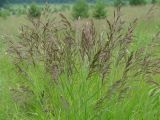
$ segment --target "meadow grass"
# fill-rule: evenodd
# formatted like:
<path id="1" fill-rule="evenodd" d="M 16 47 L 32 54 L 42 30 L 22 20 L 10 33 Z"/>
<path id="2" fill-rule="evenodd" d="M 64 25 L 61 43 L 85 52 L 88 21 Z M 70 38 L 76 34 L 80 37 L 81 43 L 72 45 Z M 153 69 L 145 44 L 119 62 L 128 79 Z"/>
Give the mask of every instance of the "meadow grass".
<path id="1" fill-rule="evenodd" d="M 68 71 L 58 76 L 58 83 L 53 79 L 51 73 L 46 71 L 46 66 L 42 61 L 38 61 L 38 64 L 33 65 L 30 61 L 25 63 L 20 63 L 21 71 L 15 66 L 14 56 L 10 56 L 10 53 L 5 51 L 8 49 L 7 38 L 17 42 L 20 39 L 16 36 L 21 34 L 18 28 L 23 24 L 30 25 L 25 16 L 15 17 L 16 16 L 11 16 L 6 19 L 0 19 L 0 27 L 1 31 L 0 36 L 0 108 L 0 120 L 71 120 L 160 120 L 160 106 L 159 75 L 151 75 L 156 82 L 156 87 L 146 82 L 146 78 L 143 74 L 137 77 L 130 77 L 127 82 L 128 92 L 119 97 L 120 89 L 114 91 L 114 83 L 121 78 L 124 68 L 123 64 L 117 67 L 113 64 L 111 67 L 111 72 L 107 76 L 105 83 L 102 84 L 101 76 L 96 73 L 92 76 L 88 78 L 89 70 L 89 61 L 87 60 L 82 61 L 79 57 L 75 58 L 73 63 L 76 63 L 78 72 L 74 71 L 70 76 Z M 138 17 L 139 20 L 135 29 L 134 34 L 133 42 L 130 49 L 134 51 L 142 47 L 146 47 L 150 43 L 152 39 L 160 29 L 159 24 L 160 17 L 158 16 L 159 12 L 155 12 L 152 17 L 143 16 L 146 12 L 145 8 L 149 9 L 151 6 L 143 6 L 139 7 L 126 7 L 122 8 L 123 17 L 127 21 L 133 21 L 133 18 Z M 94 20 L 97 35 L 101 31 L 108 30 L 108 26 L 105 26 L 106 20 Z M 73 28 L 82 27 L 88 20 L 73 21 Z M 109 19 L 112 19 L 113 8 L 111 6 L 108 10 Z M 81 39 L 81 32 L 79 31 L 75 33 L 78 40 Z M 111 96 L 106 98 L 110 87 L 113 89 L 113 94 L 111 91 Z M 159 52 L 159 49 L 155 47 L 156 49 L 153 54 Z M 150 52 L 152 49 L 146 49 L 146 52 Z M 117 60 L 112 58 L 112 61 L 115 62 Z M 64 37 L 59 33 L 61 39 Z M 128 59 L 132 56 L 129 53 Z M 135 71 L 131 71 L 130 74 Z M 116 53 L 117 48 L 114 52 Z"/>

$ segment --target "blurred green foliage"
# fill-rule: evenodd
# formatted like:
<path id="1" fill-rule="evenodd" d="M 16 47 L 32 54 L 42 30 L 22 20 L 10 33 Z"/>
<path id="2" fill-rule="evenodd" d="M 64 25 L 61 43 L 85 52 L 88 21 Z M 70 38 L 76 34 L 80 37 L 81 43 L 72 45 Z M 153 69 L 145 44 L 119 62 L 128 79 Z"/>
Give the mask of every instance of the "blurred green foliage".
<path id="1" fill-rule="evenodd" d="M 93 17 L 98 18 L 102 18 L 106 17 L 106 11 L 107 13 L 106 8 L 106 6 L 103 0 L 97 0 L 95 6 L 94 5 Z"/>
<path id="2" fill-rule="evenodd" d="M 84 0 L 78 0 L 74 5 L 72 10 L 72 14 L 75 19 L 80 18 L 78 17 L 85 18 L 89 16 L 89 12 L 88 14 L 89 11 L 89 7 L 86 1 Z"/>

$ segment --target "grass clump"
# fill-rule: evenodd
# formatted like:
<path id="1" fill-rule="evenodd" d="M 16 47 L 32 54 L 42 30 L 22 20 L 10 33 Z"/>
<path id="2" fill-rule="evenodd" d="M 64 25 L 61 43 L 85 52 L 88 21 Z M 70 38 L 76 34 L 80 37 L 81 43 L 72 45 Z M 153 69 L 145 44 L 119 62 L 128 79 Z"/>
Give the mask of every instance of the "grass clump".
<path id="1" fill-rule="evenodd" d="M 101 18 L 105 18 L 106 16 L 106 11 L 107 13 L 106 8 L 106 6 L 104 1 L 102 0 L 97 0 L 95 6 L 94 5 L 93 17 L 100 19 Z"/>
<path id="2" fill-rule="evenodd" d="M 126 4 L 126 0 L 114 0 L 114 6 L 118 6 L 125 5 Z"/>
<path id="3" fill-rule="evenodd" d="M 0 17 L 4 18 L 8 18 L 6 17 L 10 16 L 10 11 L 6 9 L 1 8 L 0 11 Z"/>
<path id="4" fill-rule="evenodd" d="M 33 18 L 37 18 L 41 16 L 41 11 L 40 7 L 39 7 L 34 3 L 32 3 L 29 8 L 28 12 L 28 16 Z"/>
<path id="5" fill-rule="evenodd" d="M 88 3 L 84 0 L 77 0 L 75 4 L 73 5 L 72 14 L 75 19 L 79 18 L 79 17 L 83 18 L 87 18 L 89 15 L 89 8 Z"/>
<path id="6" fill-rule="evenodd" d="M 151 3 L 154 4 L 158 3 L 159 5 L 160 1 L 158 0 L 152 0 Z"/>
<path id="7" fill-rule="evenodd" d="M 147 3 L 147 1 L 145 0 L 130 0 L 129 3 L 130 1 L 130 5 L 143 5 Z"/>

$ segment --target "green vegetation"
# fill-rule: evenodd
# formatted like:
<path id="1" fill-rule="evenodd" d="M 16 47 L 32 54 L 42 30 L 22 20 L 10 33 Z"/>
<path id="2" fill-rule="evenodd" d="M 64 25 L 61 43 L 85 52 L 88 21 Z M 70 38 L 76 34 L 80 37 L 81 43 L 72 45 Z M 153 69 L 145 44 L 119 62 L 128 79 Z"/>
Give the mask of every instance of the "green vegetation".
<path id="1" fill-rule="evenodd" d="M 41 16 L 41 11 L 40 7 L 35 4 L 31 4 L 31 5 L 28 11 L 28 16 L 31 17 L 36 18 Z"/>
<path id="2" fill-rule="evenodd" d="M 142 5 L 147 3 L 146 0 L 130 0 L 130 4 L 133 5 Z"/>
<path id="3" fill-rule="evenodd" d="M 114 6 L 116 6 L 125 5 L 126 1 L 127 0 L 114 0 Z"/>
<path id="4" fill-rule="evenodd" d="M 10 15 L 10 12 L 6 9 L 0 9 L 0 17 L 5 18 Z"/>
<path id="5" fill-rule="evenodd" d="M 106 11 L 107 13 L 106 9 L 106 5 L 104 1 L 102 0 L 97 0 L 96 4 L 95 4 L 93 13 L 93 17 L 98 18 L 105 18 L 106 16 Z"/>
<path id="6" fill-rule="evenodd" d="M 158 0 L 152 0 L 152 4 L 160 3 L 160 1 Z"/>
<path id="7" fill-rule="evenodd" d="M 74 4 L 72 12 L 73 17 L 77 19 L 77 18 L 82 17 L 80 18 L 85 18 L 89 16 L 89 12 L 88 14 L 89 10 L 89 7 L 86 1 L 84 0 L 76 0 L 78 1 Z"/>

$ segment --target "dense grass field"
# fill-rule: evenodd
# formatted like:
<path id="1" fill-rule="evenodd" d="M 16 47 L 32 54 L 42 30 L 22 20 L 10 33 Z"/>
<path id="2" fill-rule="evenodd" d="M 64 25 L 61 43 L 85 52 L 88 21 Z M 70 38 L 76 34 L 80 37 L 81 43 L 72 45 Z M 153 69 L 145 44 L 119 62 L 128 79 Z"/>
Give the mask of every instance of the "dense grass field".
<path id="1" fill-rule="evenodd" d="M 16 16 L 12 15 L 5 18 L 0 18 L 0 120 L 160 120 L 160 32 L 160 6 L 145 5 L 147 6 L 125 6 L 121 8 L 121 11 L 109 6 L 107 8 L 107 19 L 95 19 L 91 17 L 84 19 L 74 20 L 69 10 L 52 13 L 43 16 L 39 19 L 30 19 L 25 15 Z"/>

